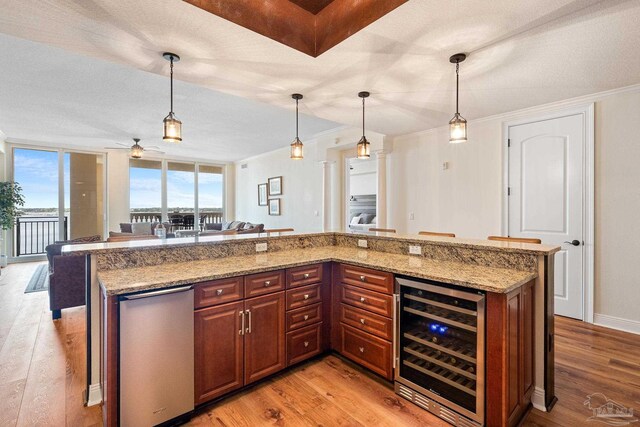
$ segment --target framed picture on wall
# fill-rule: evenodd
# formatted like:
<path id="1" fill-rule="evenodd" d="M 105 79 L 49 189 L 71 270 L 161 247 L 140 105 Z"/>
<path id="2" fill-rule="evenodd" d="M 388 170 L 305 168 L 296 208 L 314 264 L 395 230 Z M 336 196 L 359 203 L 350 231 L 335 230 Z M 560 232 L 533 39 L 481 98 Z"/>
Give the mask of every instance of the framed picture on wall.
<path id="1" fill-rule="evenodd" d="M 273 215 L 278 216 L 281 214 L 280 205 L 280 199 L 269 199 L 268 204 L 269 215 Z"/>
<path id="2" fill-rule="evenodd" d="M 268 186 L 269 196 L 282 195 L 282 176 L 278 176 L 280 177 L 273 177 L 268 179 Z"/>
<path id="3" fill-rule="evenodd" d="M 267 183 L 261 183 L 263 184 L 258 184 L 258 206 L 267 206 L 268 202 L 268 196 Z"/>

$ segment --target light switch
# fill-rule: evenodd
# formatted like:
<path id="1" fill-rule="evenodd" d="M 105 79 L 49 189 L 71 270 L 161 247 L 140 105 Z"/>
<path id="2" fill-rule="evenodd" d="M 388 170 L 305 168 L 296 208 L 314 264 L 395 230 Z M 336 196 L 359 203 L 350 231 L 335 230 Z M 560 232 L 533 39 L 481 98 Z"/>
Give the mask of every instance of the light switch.
<path id="1" fill-rule="evenodd" d="M 449 167 L 449 162 L 443 162 L 442 164 L 442 168 L 443 170 L 447 170 Z"/>

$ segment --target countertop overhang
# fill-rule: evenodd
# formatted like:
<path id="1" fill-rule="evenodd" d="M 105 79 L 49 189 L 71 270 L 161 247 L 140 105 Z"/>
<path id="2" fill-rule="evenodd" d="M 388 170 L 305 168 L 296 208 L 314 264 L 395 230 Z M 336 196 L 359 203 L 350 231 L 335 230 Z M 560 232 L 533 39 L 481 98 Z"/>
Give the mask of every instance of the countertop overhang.
<path id="1" fill-rule="evenodd" d="M 160 289 L 218 279 L 329 261 L 341 262 L 423 279 L 427 279 L 495 293 L 506 293 L 536 278 L 537 272 L 475 265 L 449 261 L 435 260 L 417 256 L 396 254 L 341 246 L 324 246 L 319 247 L 261 253 L 251 255 L 235 256 L 175 263 L 166 263 L 150 266 L 98 271 L 98 280 L 108 296 L 120 295 Z"/>

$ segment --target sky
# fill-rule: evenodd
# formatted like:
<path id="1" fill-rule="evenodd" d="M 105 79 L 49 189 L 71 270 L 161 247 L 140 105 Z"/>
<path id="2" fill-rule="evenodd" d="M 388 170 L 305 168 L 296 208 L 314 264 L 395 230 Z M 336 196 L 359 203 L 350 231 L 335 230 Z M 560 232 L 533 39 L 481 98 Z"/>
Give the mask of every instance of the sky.
<path id="1" fill-rule="evenodd" d="M 15 149 L 14 156 L 14 180 L 22 186 L 25 203 L 24 208 L 47 208 L 56 209 L 58 204 L 58 153 L 45 151 L 25 149 Z M 140 208 L 160 208 L 161 196 L 160 170 L 137 168 L 130 168 L 130 205 L 131 209 Z M 194 207 L 194 172 L 167 171 L 168 206 L 169 210 L 180 207 Z M 222 175 L 218 174 L 200 173 L 199 178 L 199 203 L 200 209 L 222 207 Z M 69 155 L 65 154 L 64 174 L 65 178 L 65 200 L 69 201 Z"/>

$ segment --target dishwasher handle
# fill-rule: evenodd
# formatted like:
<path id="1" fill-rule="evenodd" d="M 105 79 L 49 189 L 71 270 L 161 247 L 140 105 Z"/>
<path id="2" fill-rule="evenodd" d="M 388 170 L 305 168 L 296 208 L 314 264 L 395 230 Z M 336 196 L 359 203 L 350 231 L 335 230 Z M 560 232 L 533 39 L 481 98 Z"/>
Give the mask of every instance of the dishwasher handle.
<path id="1" fill-rule="evenodd" d="M 128 295 L 120 297 L 121 300 L 134 300 L 152 297 L 171 294 L 188 291 L 193 288 L 192 284 L 187 286 L 184 286 L 176 288 L 166 289 L 156 291 L 141 293 L 140 294 Z"/>

